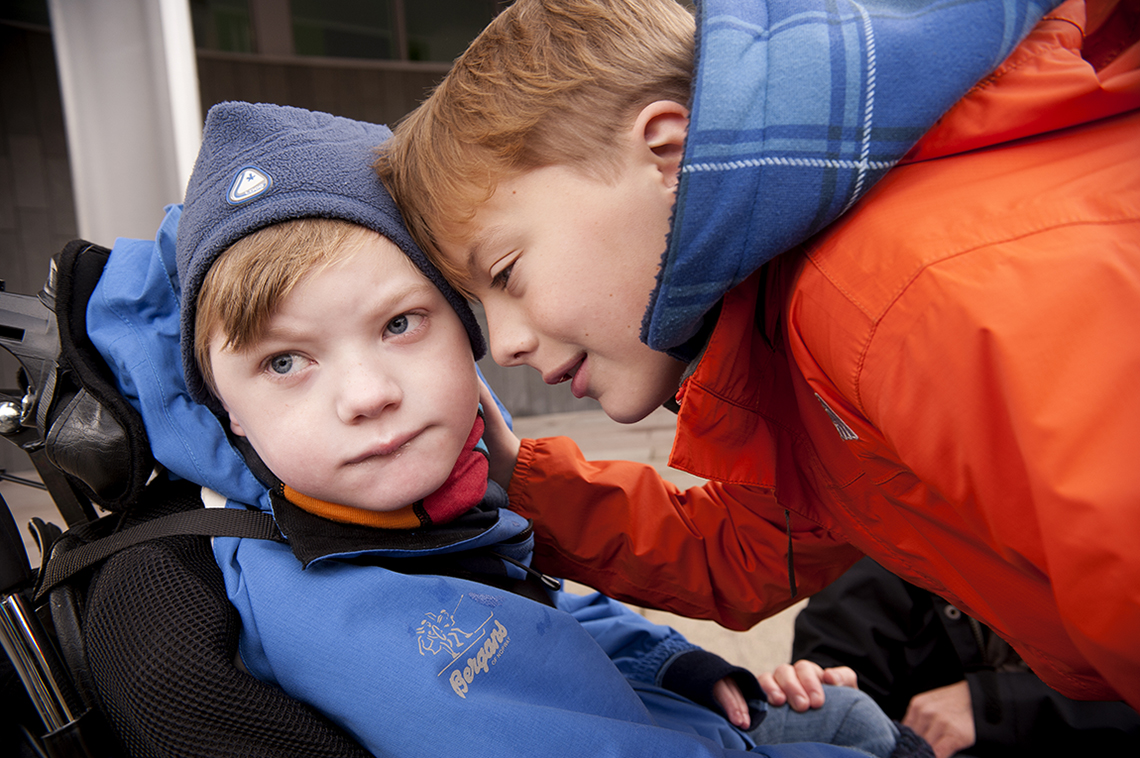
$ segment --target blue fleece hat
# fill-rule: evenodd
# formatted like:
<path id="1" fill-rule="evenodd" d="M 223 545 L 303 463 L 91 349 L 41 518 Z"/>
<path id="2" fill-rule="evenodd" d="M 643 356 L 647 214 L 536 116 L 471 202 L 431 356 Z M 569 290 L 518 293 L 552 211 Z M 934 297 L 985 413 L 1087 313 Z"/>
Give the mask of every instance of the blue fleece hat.
<path id="1" fill-rule="evenodd" d="M 293 219 L 316 217 L 345 220 L 376 231 L 398 246 L 449 301 L 466 328 L 476 361 L 486 353 L 482 332 L 466 300 L 453 289 L 410 237 L 397 206 L 372 169 L 376 148 L 392 136 L 389 128 L 293 107 L 225 101 L 211 108 L 206 118 L 202 144 L 189 184 L 178 230 L 176 258 L 181 291 L 181 350 L 186 385 L 193 399 L 210 404 L 211 398 L 194 357 L 194 331 L 198 295 L 207 271 L 219 255 L 240 239 L 264 227 Z"/>

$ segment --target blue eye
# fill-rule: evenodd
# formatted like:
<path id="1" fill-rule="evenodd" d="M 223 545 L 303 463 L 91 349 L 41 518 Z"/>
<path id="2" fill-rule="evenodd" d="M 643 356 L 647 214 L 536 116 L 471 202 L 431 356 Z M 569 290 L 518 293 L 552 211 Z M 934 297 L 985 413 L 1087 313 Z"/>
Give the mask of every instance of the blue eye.
<path id="1" fill-rule="evenodd" d="M 271 358 L 268 363 L 269 370 L 276 374 L 281 375 L 287 374 L 293 369 L 294 359 L 291 354 L 282 354 Z"/>
<path id="2" fill-rule="evenodd" d="M 407 340 L 414 339 L 416 335 L 421 334 L 426 318 L 424 314 L 413 312 L 401 314 L 393 318 L 385 324 L 383 339 L 398 339 L 401 344 Z"/>

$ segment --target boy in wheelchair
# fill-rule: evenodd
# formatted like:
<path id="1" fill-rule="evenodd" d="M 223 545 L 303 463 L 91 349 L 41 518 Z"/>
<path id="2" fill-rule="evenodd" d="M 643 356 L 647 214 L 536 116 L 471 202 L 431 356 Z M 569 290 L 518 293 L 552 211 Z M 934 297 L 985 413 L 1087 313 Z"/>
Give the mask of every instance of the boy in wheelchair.
<path id="1" fill-rule="evenodd" d="M 372 754 L 404 755 L 732 755 L 769 742 L 762 695 L 754 677 L 601 595 L 575 596 L 529 567 L 532 542 L 530 523 L 510 511 L 502 488 L 488 480 L 480 403 L 494 400 L 481 386 L 474 363 L 485 347 L 472 311 L 413 244 L 391 199 L 372 173 L 370 155 L 390 135 L 386 128 L 291 108 L 228 102 L 211 109 L 184 208 L 170 207 L 155 241 L 119 240 L 87 308 L 87 330 L 126 398 L 141 412 L 155 459 L 209 506 L 271 512 L 284 540 L 214 537 L 213 550 L 229 601 L 240 616 L 239 667 L 320 712 Z M 802 723 L 797 739 L 853 746 L 881 755 L 927 754 L 929 747 L 897 728 L 861 692 L 830 690 L 824 709 L 787 716 Z M 759 749 L 772 756 L 851 754 L 833 745 L 792 744 Z"/>

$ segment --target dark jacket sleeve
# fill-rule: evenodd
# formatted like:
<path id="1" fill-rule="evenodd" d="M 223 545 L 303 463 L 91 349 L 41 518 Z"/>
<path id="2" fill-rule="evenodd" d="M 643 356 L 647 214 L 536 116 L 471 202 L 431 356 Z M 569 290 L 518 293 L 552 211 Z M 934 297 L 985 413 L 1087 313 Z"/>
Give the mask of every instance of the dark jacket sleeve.
<path id="1" fill-rule="evenodd" d="M 825 590 L 812 597 L 796 619 L 792 660 L 806 658 L 824 667 L 849 666 L 857 672 L 859 688 L 872 697 L 892 719 L 901 720 L 913 694 L 962 680 L 962 669 L 937 621 L 929 594 L 899 579 L 868 558 L 863 558 Z"/>
<path id="2" fill-rule="evenodd" d="M 973 705 L 977 744 L 973 754 L 980 756 L 1037 755 L 1069 753 L 1107 756 L 1140 755 L 1140 716 L 1123 702 L 1077 701 L 1070 699 L 1051 689 L 1032 672 L 1003 672 L 982 671 L 966 675 Z"/>

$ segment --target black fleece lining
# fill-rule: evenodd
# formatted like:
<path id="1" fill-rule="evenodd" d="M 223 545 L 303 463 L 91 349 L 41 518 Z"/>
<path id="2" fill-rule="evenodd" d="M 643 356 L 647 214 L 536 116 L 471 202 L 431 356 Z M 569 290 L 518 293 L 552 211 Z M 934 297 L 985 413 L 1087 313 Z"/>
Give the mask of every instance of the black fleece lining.
<path id="1" fill-rule="evenodd" d="M 759 724 L 762 716 L 751 704 L 752 701 L 762 701 L 766 699 L 754 675 L 746 669 L 732 665 L 716 654 L 703 650 L 691 650 L 679 655 L 669 664 L 661 677 L 661 686 L 723 715 L 723 710 L 713 696 L 713 686 L 724 677 L 733 677 L 749 705 L 752 724 Z"/>
<path id="2" fill-rule="evenodd" d="M 305 511 L 285 498 L 279 485 L 272 490 L 274 515 L 294 554 L 305 568 L 314 560 L 333 555 L 360 554 L 338 560 L 363 565 L 379 566 L 407 575 L 437 575 L 454 577 L 488 585 L 523 596 L 546 605 L 553 605 L 550 596 L 537 576 L 528 575 L 527 580 L 516 579 L 508 575 L 504 561 L 494 552 L 495 546 L 452 552 L 436 552 L 442 548 L 476 538 L 498 523 L 499 509 L 507 506 L 506 494 L 499 485 L 488 481 L 487 493 L 479 504 L 453 521 L 423 529 L 384 529 L 333 521 Z M 511 544 L 527 539 L 532 532 L 529 526 L 519 534 L 498 544 Z M 384 555 L 384 550 L 425 552 L 420 556 L 403 557 Z"/>
<path id="3" fill-rule="evenodd" d="M 288 539 L 297 558 L 307 567 L 313 560 L 330 555 L 382 550 L 419 551 L 433 551 L 477 537 L 495 525 L 499 520 L 498 508 L 507 506 L 505 494 L 497 485 L 489 483 L 487 493 L 482 501 L 468 512 L 448 523 L 424 529 L 385 529 L 333 521 L 308 512 L 287 500 L 278 487 L 272 493 L 274 515 L 282 531 Z"/>

